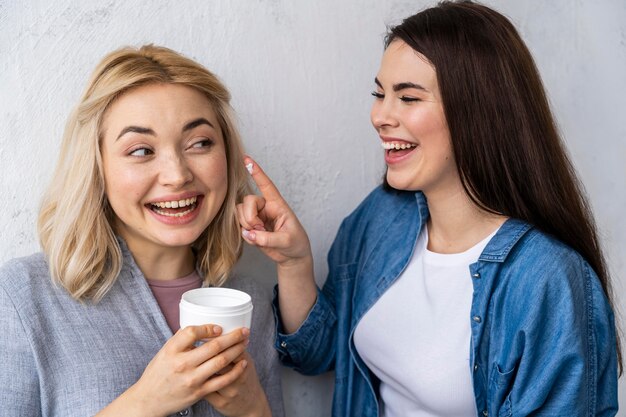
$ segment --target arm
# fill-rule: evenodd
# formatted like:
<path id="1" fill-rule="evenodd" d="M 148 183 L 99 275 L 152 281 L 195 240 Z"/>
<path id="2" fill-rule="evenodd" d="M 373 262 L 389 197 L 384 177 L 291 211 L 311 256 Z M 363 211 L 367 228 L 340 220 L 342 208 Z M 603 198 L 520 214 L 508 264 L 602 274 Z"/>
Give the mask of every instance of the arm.
<path id="1" fill-rule="evenodd" d="M 252 159 L 246 158 L 245 163 L 262 196 L 250 195 L 245 197 L 243 202 L 237 206 L 238 214 L 244 239 L 250 244 L 258 247 L 276 263 L 279 289 L 278 301 L 282 323 L 287 334 L 295 332 L 304 321 L 315 303 L 317 295 L 317 289 L 314 278 L 312 254 L 307 234 L 295 215 L 270 179 Z"/>
<path id="2" fill-rule="evenodd" d="M 489 377 L 489 385 L 494 397 L 490 407 L 499 404 L 514 411 L 514 415 L 525 416 L 533 415 L 552 416 L 614 416 L 617 411 L 617 380 L 615 334 L 612 312 L 597 278 L 591 269 L 578 255 L 569 254 L 565 256 L 534 256 L 538 261 L 524 272 L 525 277 L 511 276 L 507 279 L 526 280 L 524 288 L 518 287 L 515 294 L 524 294 L 524 302 L 506 299 L 506 308 L 513 312 L 507 319 L 511 322 L 520 321 L 502 338 L 508 358 L 498 357 Z M 498 410 L 491 409 L 489 413 L 497 415 Z M 533 277 L 530 289 L 528 277 Z"/>
<path id="3" fill-rule="evenodd" d="M 258 165 L 248 157 L 245 162 L 262 196 L 249 195 L 245 197 L 243 202 L 237 206 L 243 237 L 250 244 L 256 246 L 277 264 L 278 284 L 274 304 L 277 340 L 276 347 L 280 354 L 281 361 L 288 366 L 294 367 L 302 373 L 315 374 L 331 369 L 334 363 L 335 325 L 334 309 L 324 293 L 319 292 L 314 280 L 312 255 L 307 235 L 297 218 L 271 181 Z M 325 292 L 331 285 L 328 279 L 325 285 Z"/>
<path id="4" fill-rule="evenodd" d="M 0 343 L 0 400 L 0 415 L 9 415 L 40 416 L 40 400 L 39 381 L 35 361 L 19 315 L 11 299 L 2 286 L 0 286 Z"/>
<path id="5" fill-rule="evenodd" d="M 251 328 L 250 343 L 243 358 L 248 361 L 248 366 L 242 377 L 229 386 L 210 396 L 207 400 L 221 413 L 225 415 L 270 415 L 274 417 L 284 417 L 280 369 L 277 351 L 273 348 L 274 336 L 274 323 L 271 306 L 271 294 L 257 282 L 250 278 L 235 276 L 226 284 L 230 287 L 242 290 L 251 295 L 254 306 Z"/>

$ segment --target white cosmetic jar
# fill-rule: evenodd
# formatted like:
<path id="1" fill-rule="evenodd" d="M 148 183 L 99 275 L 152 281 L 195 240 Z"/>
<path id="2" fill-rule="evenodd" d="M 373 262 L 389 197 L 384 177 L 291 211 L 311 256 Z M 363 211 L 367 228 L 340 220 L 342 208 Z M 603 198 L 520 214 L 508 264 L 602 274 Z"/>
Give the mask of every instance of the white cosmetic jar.
<path id="1" fill-rule="evenodd" d="M 183 328 L 190 325 L 199 325 L 212 324 L 222 326 L 222 334 L 228 333 L 238 328 L 243 327 L 250 328 L 253 307 L 250 295 L 242 291 L 227 288 L 211 287 L 205 287 L 188 291 L 183 294 L 179 305 L 180 311 L 180 327 Z"/>

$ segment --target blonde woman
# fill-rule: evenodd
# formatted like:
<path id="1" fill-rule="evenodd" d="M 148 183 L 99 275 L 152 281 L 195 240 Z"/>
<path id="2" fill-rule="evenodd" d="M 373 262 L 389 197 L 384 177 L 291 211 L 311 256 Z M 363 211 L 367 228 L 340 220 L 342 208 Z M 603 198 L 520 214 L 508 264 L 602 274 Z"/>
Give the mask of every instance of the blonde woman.
<path id="1" fill-rule="evenodd" d="M 69 118 L 56 171 L 42 204 L 38 226 L 43 253 L 10 261 L 0 271 L 0 362 L 0 414 L 31 416 L 185 416 L 283 416 L 277 357 L 272 347 L 274 332 L 269 300 L 254 281 L 229 276 L 241 253 L 241 239 L 235 213 L 236 204 L 248 190 L 248 178 L 242 160 L 242 148 L 229 105 L 230 95 L 220 81 L 202 66 L 166 48 L 148 45 L 138 49 L 126 48 L 111 53 L 98 65 L 76 110 Z M 250 293 L 255 307 L 251 329 L 238 329 L 226 335 L 215 325 L 178 328 L 178 300 L 184 291 L 205 285 L 234 287 Z"/>

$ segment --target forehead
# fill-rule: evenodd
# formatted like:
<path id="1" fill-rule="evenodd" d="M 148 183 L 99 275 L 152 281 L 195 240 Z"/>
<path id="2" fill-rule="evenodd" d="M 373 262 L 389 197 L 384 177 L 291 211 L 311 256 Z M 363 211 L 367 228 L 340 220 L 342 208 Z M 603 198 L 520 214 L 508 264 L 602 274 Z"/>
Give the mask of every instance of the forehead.
<path id="1" fill-rule="evenodd" d="M 413 82 L 423 86 L 433 93 L 438 91 L 437 75 L 434 66 L 425 56 L 414 50 L 402 40 L 394 40 L 387 48 L 383 55 L 377 78 L 384 84 L 386 83 L 393 84 L 404 82 Z"/>
<path id="2" fill-rule="evenodd" d="M 133 124 L 149 124 L 152 129 L 159 126 L 183 124 L 194 118 L 203 117 L 208 119 L 215 127 L 219 128 L 216 114 L 212 103 L 201 91 L 185 85 L 175 84 L 155 83 L 129 89 L 123 93 L 112 102 L 104 113 L 102 124 L 103 131 L 122 125 Z"/>

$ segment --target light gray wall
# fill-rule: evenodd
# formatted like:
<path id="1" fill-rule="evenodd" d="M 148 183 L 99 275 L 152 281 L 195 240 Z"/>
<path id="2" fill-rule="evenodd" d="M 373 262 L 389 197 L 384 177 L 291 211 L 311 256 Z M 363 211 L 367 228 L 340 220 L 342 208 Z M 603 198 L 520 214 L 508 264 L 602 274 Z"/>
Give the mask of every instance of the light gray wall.
<path id="1" fill-rule="evenodd" d="M 248 152 L 266 168 L 308 229 L 316 259 L 316 279 L 322 284 L 326 274 L 325 255 L 340 222 L 381 178 L 383 163 L 376 134 L 369 124 L 370 93 L 380 57 L 385 26 L 434 2 L 419 0 L 243 0 L 183 1 L 129 0 L 86 1 L 72 0 L 0 0 L 0 214 L 0 262 L 39 250 L 34 227 L 40 196 L 52 172 L 65 119 L 82 91 L 90 71 L 105 53 L 123 45 L 162 44 L 192 57 L 219 75 L 231 90 Z M 493 0 L 487 2 L 509 16 L 521 31 L 536 58 L 571 155 L 590 196 L 615 280 L 616 295 L 623 311 L 626 297 L 626 223 L 623 219 L 626 202 L 626 153 L 624 121 L 626 117 L 626 1 L 566 0 L 541 1 Z M 288 415 L 302 417 L 328 415 L 332 393 L 332 375 L 305 378 L 285 369 L 284 388 Z M 271 286 L 274 280 L 273 267 L 252 250 L 247 250 L 240 268 Z M 620 398 L 626 400 L 626 384 L 621 383 Z"/>

